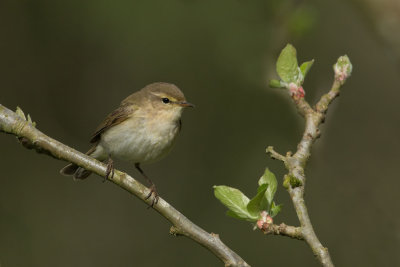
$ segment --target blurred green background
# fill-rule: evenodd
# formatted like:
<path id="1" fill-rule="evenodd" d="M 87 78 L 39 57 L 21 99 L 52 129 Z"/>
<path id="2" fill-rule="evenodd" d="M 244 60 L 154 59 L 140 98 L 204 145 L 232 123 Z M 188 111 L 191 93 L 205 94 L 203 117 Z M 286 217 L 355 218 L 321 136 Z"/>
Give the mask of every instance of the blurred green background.
<path id="1" fill-rule="evenodd" d="M 89 148 L 88 140 L 99 123 L 123 98 L 153 81 L 174 82 L 197 107 L 183 115 L 183 130 L 172 153 L 160 162 L 144 167 L 163 197 L 189 218 L 208 231 L 220 234 L 221 239 L 253 266 L 319 266 L 306 243 L 279 236 L 267 236 L 253 230 L 250 224 L 225 216 L 225 208 L 213 197 L 212 186 L 222 184 L 239 188 L 249 196 L 255 193 L 257 181 L 267 165 L 276 174 L 281 184 L 284 167 L 266 156 L 265 148 L 272 144 L 279 152 L 294 151 L 302 133 L 303 122 L 285 92 L 267 87 L 267 80 L 277 77 L 273 66 L 280 50 L 289 42 L 297 47 L 299 61 L 316 60 L 305 82 L 306 98 L 313 104 L 330 88 L 333 76 L 332 66 L 340 55 L 348 54 L 354 66 L 353 76 L 346 83 L 341 95 L 332 105 L 306 171 L 307 176 L 306 199 L 314 228 L 322 243 L 327 246 L 337 266 L 400 266 L 399 163 L 400 142 L 399 83 L 399 44 L 382 33 L 381 18 L 400 13 L 386 4 L 387 10 L 376 12 L 376 1 L 198 1 L 194 0 L 168 1 L 21 1 L 1 0 L 0 5 L 0 103 L 13 110 L 18 105 L 36 121 L 39 129 L 54 138 L 83 152 Z M 119 188 L 94 176 L 80 183 L 58 174 L 65 163 L 23 148 L 14 137 L 1 134 L 0 139 L 0 266 L 222 266 L 218 259 L 201 246 L 185 238 L 176 238 L 169 235 L 169 223 L 146 205 Z M 299 224 L 285 188 L 279 186 L 276 203 L 284 203 L 283 211 L 274 219 L 276 223 Z M 117 161 L 117 167 L 142 181 L 132 164 Z M 392 31 L 390 36 L 399 37 L 399 32 Z M 397 1 L 385 0 L 395 6 Z"/>

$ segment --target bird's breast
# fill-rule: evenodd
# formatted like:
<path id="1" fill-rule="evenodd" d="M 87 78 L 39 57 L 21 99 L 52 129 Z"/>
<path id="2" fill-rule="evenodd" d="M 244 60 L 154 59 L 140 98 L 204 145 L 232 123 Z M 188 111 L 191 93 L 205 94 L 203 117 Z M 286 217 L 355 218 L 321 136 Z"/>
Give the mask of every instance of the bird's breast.
<path id="1" fill-rule="evenodd" d="M 149 163 L 158 160 L 167 154 L 173 146 L 175 139 L 179 131 L 179 121 L 170 121 L 141 118 L 130 118 L 123 122 L 112 127 L 102 134 L 100 144 L 111 157 L 118 158 L 129 161 L 133 163 Z"/>

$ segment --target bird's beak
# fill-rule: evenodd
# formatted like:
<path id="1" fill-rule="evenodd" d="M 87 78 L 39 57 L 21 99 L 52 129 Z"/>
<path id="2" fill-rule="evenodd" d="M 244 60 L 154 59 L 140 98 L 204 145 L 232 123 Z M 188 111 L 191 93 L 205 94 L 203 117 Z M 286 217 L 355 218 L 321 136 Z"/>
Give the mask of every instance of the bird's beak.
<path id="1" fill-rule="evenodd" d="M 196 106 L 188 102 L 184 101 L 179 101 L 181 102 L 175 102 L 176 104 L 182 107 L 193 107 L 193 108 Z"/>

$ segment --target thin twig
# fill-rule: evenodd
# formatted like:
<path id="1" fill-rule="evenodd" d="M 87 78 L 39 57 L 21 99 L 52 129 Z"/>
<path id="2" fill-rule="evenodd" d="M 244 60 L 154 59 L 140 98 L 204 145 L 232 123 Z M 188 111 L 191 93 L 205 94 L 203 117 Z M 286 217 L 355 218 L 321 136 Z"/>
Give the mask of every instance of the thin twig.
<path id="1" fill-rule="evenodd" d="M 103 177 L 106 175 L 106 165 L 47 136 L 34 127 L 34 125 L 0 104 L 0 131 L 15 135 L 19 138 L 24 146 L 28 148 L 33 149 L 40 153 L 45 153 L 55 158 L 74 163 L 82 167 Z M 177 235 L 183 235 L 195 241 L 206 248 L 219 258 L 227 266 L 249 266 L 242 258 L 223 243 L 217 234 L 209 233 L 204 230 L 192 222 L 163 199 L 160 197 L 158 203 L 153 208 L 173 224 L 174 233 Z M 144 200 L 150 191 L 143 185 L 127 174 L 116 170 L 114 176 L 110 180 L 146 203 L 151 204 L 152 199 Z"/>
<path id="2" fill-rule="evenodd" d="M 297 95 L 292 95 L 293 101 L 298 111 L 305 119 L 305 128 L 302 138 L 297 147 L 297 151 L 293 155 L 289 152 L 285 157 L 274 151 L 272 147 L 268 147 L 267 150 L 271 157 L 283 161 L 289 173 L 285 175 L 284 186 L 287 188 L 295 208 L 301 227 L 295 230 L 302 232 L 298 235 L 306 241 L 321 264 L 328 267 L 334 266 L 327 248 L 322 245 L 314 231 L 307 209 L 304 198 L 305 184 L 306 180 L 304 169 L 311 153 L 312 144 L 319 138 L 320 134 L 319 125 L 324 122 L 326 112 L 330 103 L 339 95 L 341 87 L 350 75 L 352 70 L 351 62 L 346 55 L 339 58 L 337 63 L 334 65 L 335 77 L 333 84 L 329 92 L 321 97 L 314 110 L 304 98 Z M 279 231 L 275 232 L 273 226 L 271 232 L 275 234 L 283 234 Z"/>
<path id="3" fill-rule="evenodd" d="M 290 226 L 283 223 L 279 224 L 281 225 L 272 224 L 265 228 L 267 229 L 262 229 L 262 231 L 266 234 L 280 235 L 289 237 L 295 239 L 303 240 L 302 229 L 299 227 Z"/>
<path id="4" fill-rule="evenodd" d="M 274 150 L 273 146 L 268 146 L 266 150 L 266 152 L 270 154 L 271 158 L 279 160 L 284 162 L 286 161 L 286 157 L 280 154 Z"/>

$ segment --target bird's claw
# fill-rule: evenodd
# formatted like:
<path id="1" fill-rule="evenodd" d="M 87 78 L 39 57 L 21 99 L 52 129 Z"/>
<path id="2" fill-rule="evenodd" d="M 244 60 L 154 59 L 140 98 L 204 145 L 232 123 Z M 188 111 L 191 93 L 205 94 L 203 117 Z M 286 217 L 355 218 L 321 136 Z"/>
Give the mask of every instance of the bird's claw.
<path id="1" fill-rule="evenodd" d="M 153 207 L 158 203 L 159 197 L 159 196 L 156 189 L 155 185 L 154 184 L 150 186 L 150 191 L 148 195 L 146 196 L 145 200 L 147 200 L 154 194 L 153 199 L 150 206 L 147 208 Z"/>
<path id="2" fill-rule="evenodd" d="M 107 164 L 106 174 L 103 181 L 104 182 L 108 179 L 112 179 L 114 175 L 114 170 L 113 161 L 110 157 Z"/>

